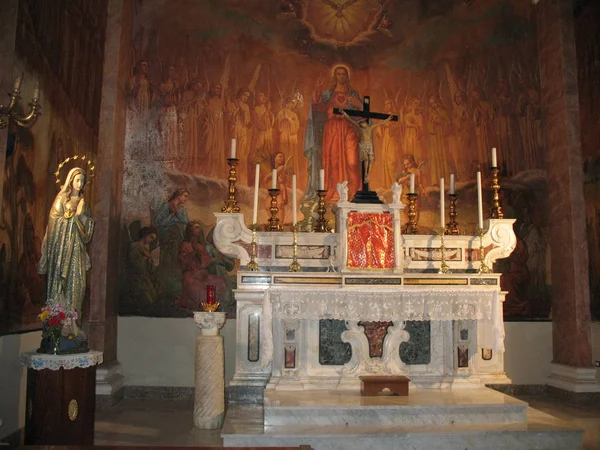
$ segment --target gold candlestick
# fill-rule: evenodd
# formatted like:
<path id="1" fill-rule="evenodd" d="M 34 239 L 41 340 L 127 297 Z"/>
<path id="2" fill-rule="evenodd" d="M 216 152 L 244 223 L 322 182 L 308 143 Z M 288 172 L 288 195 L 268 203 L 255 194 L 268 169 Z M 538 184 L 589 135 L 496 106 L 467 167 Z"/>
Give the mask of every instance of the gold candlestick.
<path id="1" fill-rule="evenodd" d="M 450 221 L 448 222 L 444 231 L 444 234 L 451 235 L 459 235 L 460 231 L 458 227 L 458 223 L 456 221 L 457 212 L 456 211 L 456 206 L 457 194 L 449 194 L 450 201 L 449 204 L 449 213 Z"/>
<path id="2" fill-rule="evenodd" d="M 416 208 L 416 201 L 418 194 L 414 193 L 407 194 L 409 202 L 408 207 L 408 215 L 409 221 L 405 226 L 402 231 L 405 234 L 418 234 L 418 229 L 416 221 L 416 215 L 417 217 Z"/>
<path id="3" fill-rule="evenodd" d="M 490 271 L 489 267 L 485 264 L 484 259 L 484 250 L 483 241 L 484 229 L 480 227 L 477 231 L 479 236 L 480 244 L 480 249 L 479 247 L 480 255 L 480 263 L 479 272 L 480 274 L 489 273 Z"/>
<path id="4" fill-rule="evenodd" d="M 493 199 L 492 206 L 490 209 L 490 217 L 493 219 L 503 219 L 503 214 L 500 202 L 499 195 L 500 186 L 499 181 L 499 170 L 496 166 L 491 168 L 492 179 L 492 183 L 491 187 L 493 192 Z"/>
<path id="5" fill-rule="evenodd" d="M 250 228 L 251 228 L 252 232 L 252 238 L 250 256 L 250 260 L 246 267 L 246 271 L 259 271 L 258 263 L 254 260 L 257 256 L 257 251 L 256 232 L 258 228 L 258 224 L 252 224 Z"/>
<path id="6" fill-rule="evenodd" d="M 327 190 L 317 190 L 317 194 L 319 198 L 317 211 L 318 215 L 318 218 L 315 223 L 314 228 L 314 232 L 329 232 L 330 230 L 329 225 L 328 227 L 328 222 L 325 218 L 326 209 L 325 206 L 325 197 L 327 193 Z"/>
<path id="7" fill-rule="evenodd" d="M 41 115 L 41 107 L 39 103 L 39 85 L 35 87 L 33 96 L 31 101 L 28 105 L 30 110 L 25 115 L 21 115 L 18 111 L 17 104 L 19 104 L 21 99 L 20 92 L 23 76 L 21 75 L 15 82 L 12 92 L 8 94 L 11 97 L 8 105 L 0 105 L 0 129 L 6 128 L 11 120 L 19 126 L 24 127 L 29 127 L 35 122 L 37 117 Z"/>
<path id="8" fill-rule="evenodd" d="M 279 210 L 277 202 L 277 197 L 280 191 L 279 189 L 269 189 L 268 192 L 271 198 L 270 209 L 271 216 L 268 220 L 269 224 L 268 231 L 281 231 L 282 228 L 279 222 L 278 214 Z"/>
<path id="9" fill-rule="evenodd" d="M 441 244 L 440 248 L 441 254 L 441 261 L 440 268 L 438 272 L 438 273 L 443 274 L 449 273 L 450 270 L 449 267 L 446 263 L 445 256 L 445 251 L 446 249 L 444 243 L 444 237 L 445 229 L 442 229 L 440 234 L 441 240 Z"/>
<path id="10" fill-rule="evenodd" d="M 238 163 L 239 159 L 235 158 L 228 158 L 227 160 L 230 167 L 228 180 L 229 184 L 229 193 L 228 198 L 225 202 L 225 206 L 222 207 L 221 212 L 236 213 L 240 211 L 236 198 L 236 184 L 237 178 L 236 167 Z"/>
<path id="11" fill-rule="evenodd" d="M 301 266 L 297 260 L 297 224 L 292 225 L 293 239 L 293 260 L 289 267 L 288 272 L 302 272 L 302 270 Z"/>

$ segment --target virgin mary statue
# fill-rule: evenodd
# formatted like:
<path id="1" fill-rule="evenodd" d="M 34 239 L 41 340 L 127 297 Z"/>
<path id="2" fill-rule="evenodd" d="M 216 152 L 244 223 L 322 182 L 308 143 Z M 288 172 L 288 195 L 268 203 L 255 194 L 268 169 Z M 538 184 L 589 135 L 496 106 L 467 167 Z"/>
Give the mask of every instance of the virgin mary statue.
<path id="1" fill-rule="evenodd" d="M 41 250 L 42 254 L 38 268 L 38 273 L 47 275 L 46 306 L 52 306 L 61 305 L 66 313 L 76 313 L 72 322 L 72 332 L 75 337 L 83 334 L 80 330 L 78 324 L 81 320 L 82 305 L 84 298 L 86 286 L 86 272 L 91 268 L 90 259 L 85 247 L 92 238 L 94 222 L 83 196 L 86 183 L 86 175 L 84 170 L 80 168 L 73 168 L 69 172 L 65 182 L 53 203 L 49 216 L 49 220 Z"/>

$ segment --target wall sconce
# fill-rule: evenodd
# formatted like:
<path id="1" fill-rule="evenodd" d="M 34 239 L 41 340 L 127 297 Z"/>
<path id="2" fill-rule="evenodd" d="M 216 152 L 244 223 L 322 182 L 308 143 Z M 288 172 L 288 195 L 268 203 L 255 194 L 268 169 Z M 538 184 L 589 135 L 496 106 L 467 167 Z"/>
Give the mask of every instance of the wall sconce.
<path id="1" fill-rule="evenodd" d="M 28 127 L 34 123 L 38 115 L 42 115 L 40 111 L 41 107 L 38 102 L 40 91 L 39 84 L 35 86 L 33 97 L 29 105 L 29 110 L 26 115 L 22 116 L 15 111 L 14 110 L 21 97 L 20 94 L 20 90 L 23 78 L 23 74 L 15 80 L 12 92 L 8 94 L 11 97 L 10 102 L 7 106 L 0 105 L 0 129 L 7 127 L 9 121 L 12 120 L 16 122 L 19 126 Z"/>

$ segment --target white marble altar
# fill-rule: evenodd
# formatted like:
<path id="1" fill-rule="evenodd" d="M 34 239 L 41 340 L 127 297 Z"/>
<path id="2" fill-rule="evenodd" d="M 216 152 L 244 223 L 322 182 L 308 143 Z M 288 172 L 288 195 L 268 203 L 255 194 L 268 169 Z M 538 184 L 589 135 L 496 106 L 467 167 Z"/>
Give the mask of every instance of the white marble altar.
<path id="1" fill-rule="evenodd" d="M 200 333 L 196 339 L 195 380 L 194 403 L 194 426 L 201 429 L 216 429 L 221 427 L 223 423 L 225 407 L 224 388 L 224 366 L 223 337 L 219 335 L 219 331 L 225 322 L 225 312 L 194 312 L 194 320 L 200 329 Z"/>

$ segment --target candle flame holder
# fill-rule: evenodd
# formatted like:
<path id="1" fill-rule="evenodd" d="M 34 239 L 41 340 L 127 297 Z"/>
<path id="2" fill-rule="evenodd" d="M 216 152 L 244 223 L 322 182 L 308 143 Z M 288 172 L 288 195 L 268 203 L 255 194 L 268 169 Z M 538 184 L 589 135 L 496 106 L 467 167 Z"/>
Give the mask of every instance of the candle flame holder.
<path id="1" fill-rule="evenodd" d="M 492 206 L 490 209 L 490 217 L 493 219 L 503 219 L 504 217 L 501 206 L 499 196 L 499 191 L 501 187 L 499 183 L 499 170 L 496 166 L 491 168 L 492 182 L 491 186 L 493 193 L 493 197 Z"/>
<path id="2" fill-rule="evenodd" d="M 11 120 L 21 127 L 28 127 L 33 125 L 39 115 L 41 115 L 41 107 L 38 100 L 39 91 L 37 87 L 34 92 L 34 96 L 29 104 L 29 111 L 23 116 L 17 113 L 15 109 L 21 98 L 20 94 L 21 82 L 23 77 L 21 75 L 18 79 L 13 88 L 12 92 L 9 93 L 10 99 L 8 106 L 0 105 L 0 129 L 6 128 L 8 124 Z"/>
<path id="3" fill-rule="evenodd" d="M 230 167 L 228 180 L 229 184 L 229 191 L 228 198 L 225 202 L 225 206 L 221 207 L 221 212 L 234 213 L 240 212 L 240 209 L 237 203 L 236 196 L 236 187 L 237 175 L 236 166 L 238 165 L 239 159 L 235 158 L 228 158 L 227 160 Z"/>
<path id="4" fill-rule="evenodd" d="M 446 225 L 444 232 L 444 234 L 449 235 L 459 235 L 460 231 L 456 219 L 457 215 L 456 208 L 457 194 L 449 194 L 450 201 L 449 204 L 449 215 L 450 221 Z"/>
<path id="5" fill-rule="evenodd" d="M 438 273 L 442 274 L 446 274 L 450 272 L 450 269 L 446 262 L 445 255 L 446 248 L 444 242 L 444 237 L 445 229 L 442 229 L 440 234 L 441 242 L 440 248 L 441 256 L 441 261 L 440 268 L 438 272 Z"/>
<path id="6" fill-rule="evenodd" d="M 484 229 L 482 228 L 478 228 L 477 232 L 479 236 L 480 245 L 479 249 L 480 257 L 480 266 L 478 270 L 480 274 L 485 274 L 490 272 L 490 271 L 489 267 L 485 264 L 484 259 L 484 248 L 483 243 Z"/>
<path id="7" fill-rule="evenodd" d="M 300 264 L 297 260 L 297 224 L 292 225 L 293 239 L 293 260 L 291 264 L 289 266 L 288 272 L 302 272 L 302 268 Z"/>
<path id="8" fill-rule="evenodd" d="M 207 312 L 216 312 L 219 306 L 220 306 L 220 302 L 211 303 L 201 302 L 201 305 L 204 311 Z"/>
<path id="9" fill-rule="evenodd" d="M 258 224 L 252 224 L 251 226 L 252 234 L 252 238 L 250 256 L 250 260 L 246 266 L 246 271 L 250 271 L 252 272 L 259 271 L 259 267 L 255 259 L 257 256 L 257 251 L 256 232 L 258 228 Z"/>
<path id="10" fill-rule="evenodd" d="M 319 198 L 317 211 L 318 217 L 315 223 L 314 228 L 314 232 L 330 232 L 331 230 L 328 225 L 328 221 L 325 218 L 326 211 L 325 202 L 325 197 L 327 193 L 327 190 L 321 190 L 317 190 L 317 194 Z"/>
<path id="11" fill-rule="evenodd" d="M 409 220 L 403 229 L 401 233 L 408 234 L 418 234 L 418 229 L 416 221 L 417 214 L 416 209 L 416 200 L 419 194 L 413 193 L 406 194 L 409 202 L 408 205 L 408 216 Z"/>
<path id="12" fill-rule="evenodd" d="M 279 210 L 277 202 L 277 197 L 280 193 L 280 189 L 274 189 L 270 188 L 268 192 L 271 198 L 270 205 L 270 210 L 271 216 L 268 220 L 269 224 L 268 229 L 270 231 L 281 231 L 282 227 L 279 222 L 278 214 Z"/>

